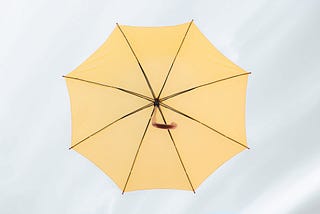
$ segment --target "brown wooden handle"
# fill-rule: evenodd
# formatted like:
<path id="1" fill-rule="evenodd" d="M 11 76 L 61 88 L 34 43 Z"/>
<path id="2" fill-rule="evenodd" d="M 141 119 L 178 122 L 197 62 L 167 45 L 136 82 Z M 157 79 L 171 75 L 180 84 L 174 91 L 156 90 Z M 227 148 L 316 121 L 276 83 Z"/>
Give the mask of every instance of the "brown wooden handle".
<path id="1" fill-rule="evenodd" d="M 152 119 L 152 125 L 157 128 L 164 129 L 175 129 L 177 126 L 178 125 L 174 122 L 170 123 L 172 124 L 167 124 L 157 123 L 156 121 L 156 117 L 157 107 L 155 107 L 154 113 Z"/>
<path id="2" fill-rule="evenodd" d="M 153 123 L 152 124 L 154 127 L 162 129 L 175 129 L 177 126 L 177 124 L 173 122 L 171 124 L 167 124 Z"/>

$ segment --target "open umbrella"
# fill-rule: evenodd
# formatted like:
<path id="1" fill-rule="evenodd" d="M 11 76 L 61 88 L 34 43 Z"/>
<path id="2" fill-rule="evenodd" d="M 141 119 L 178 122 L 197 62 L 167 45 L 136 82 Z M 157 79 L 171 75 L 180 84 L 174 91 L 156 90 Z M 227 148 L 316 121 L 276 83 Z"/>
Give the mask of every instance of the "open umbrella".
<path id="1" fill-rule="evenodd" d="M 238 153 L 247 148 L 245 126 L 245 98 L 248 73 L 233 63 L 219 52 L 205 37 L 191 20 L 191 22 L 175 26 L 153 27 L 141 27 L 117 25 L 105 43 L 84 62 L 72 72 L 65 76 L 70 96 L 72 119 L 72 148 L 90 160 L 111 178 L 123 192 L 145 189 L 178 189 L 194 191 L 210 174 L 226 161 Z"/>

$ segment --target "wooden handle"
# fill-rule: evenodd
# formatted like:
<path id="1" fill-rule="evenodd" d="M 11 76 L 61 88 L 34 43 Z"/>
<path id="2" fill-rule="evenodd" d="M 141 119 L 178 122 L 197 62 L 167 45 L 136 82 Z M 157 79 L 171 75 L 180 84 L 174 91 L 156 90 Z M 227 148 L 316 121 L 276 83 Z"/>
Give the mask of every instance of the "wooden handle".
<path id="1" fill-rule="evenodd" d="M 157 123 L 156 121 L 156 117 L 157 107 L 155 107 L 155 109 L 152 119 L 152 125 L 157 128 L 164 129 L 175 129 L 177 126 L 178 125 L 174 122 L 170 123 L 172 124 L 167 124 Z"/>

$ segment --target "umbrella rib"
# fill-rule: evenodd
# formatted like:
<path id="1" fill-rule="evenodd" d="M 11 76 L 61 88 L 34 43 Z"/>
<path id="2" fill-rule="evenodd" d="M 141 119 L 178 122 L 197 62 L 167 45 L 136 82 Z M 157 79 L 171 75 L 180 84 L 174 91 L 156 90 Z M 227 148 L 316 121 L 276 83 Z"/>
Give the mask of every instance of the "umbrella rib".
<path id="1" fill-rule="evenodd" d="M 149 126 L 153 113 L 154 113 L 155 107 L 154 107 L 147 124 L 145 128 L 144 132 L 140 141 L 137 151 L 136 151 L 134 159 L 131 166 L 130 171 L 126 180 L 126 182 L 122 192 L 123 195 L 125 191 L 129 180 L 131 176 L 136 160 L 141 147 L 143 141 Z"/>
<path id="2" fill-rule="evenodd" d="M 79 78 L 68 76 L 64 76 L 62 77 L 71 79 L 85 82 L 106 87 L 116 89 L 127 93 L 138 97 L 149 101 L 153 102 L 153 99 L 149 97 L 132 91 L 118 87 L 113 86 L 100 83 L 92 81 L 86 80 Z"/>
<path id="3" fill-rule="evenodd" d="M 72 149 L 88 139 L 98 133 L 109 127 L 119 121 L 127 117 L 136 113 L 149 107 L 153 105 L 153 103 L 150 103 L 137 109 L 125 115 L 124 115 L 121 117 L 112 122 L 95 132 L 91 134 L 77 143 L 70 147 L 69 149 Z"/>
<path id="4" fill-rule="evenodd" d="M 117 26 L 121 32 L 126 41 L 126 42 L 128 45 L 136 60 L 143 74 L 146 81 L 151 92 L 154 99 L 156 98 L 155 95 L 155 94 L 152 88 L 148 78 L 139 60 L 128 39 L 121 28 L 117 22 L 116 24 Z"/>
<path id="5" fill-rule="evenodd" d="M 188 174 L 185 166 L 183 162 L 180 154 L 177 147 L 172 135 L 171 131 L 169 130 L 171 129 L 166 130 L 168 131 L 169 135 L 174 146 L 179 159 L 185 173 L 189 183 L 191 187 L 193 192 L 195 193 L 195 190 L 191 182 L 190 178 Z M 161 115 L 165 123 L 166 124 L 167 124 L 166 120 L 162 111 L 160 107 L 160 106 L 158 107 Z"/>
<path id="6" fill-rule="evenodd" d="M 247 75 L 251 74 L 251 72 L 245 72 L 247 73 L 243 73 L 229 77 L 221 79 L 207 83 L 197 86 L 181 91 L 170 95 L 160 99 L 160 101 L 164 101 L 172 98 L 185 93 L 196 89 L 199 88 L 210 85 L 216 83 L 224 81 L 235 78 L 240 76 Z"/>
<path id="7" fill-rule="evenodd" d="M 217 130 L 202 122 L 178 110 L 173 108 L 170 106 L 163 103 L 160 103 L 160 105 L 170 110 L 186 117 L 206 127 L 213 131 L 230 140 L 233 142 L 238 144 L 245 148 L 250 149 L 249 147 L 228 136 Z"/>
<path id="8" fill-rule="evenodd" d="M 193 23 L 193 19 L 192 19 L 188 26 L 188 27 L 181 42 L 179 47 L 173 60 L 170 67 L 165 79 L 165 80 L 162 86 L 158 96 L 158 98 L 157 96 L 158 100 L 164 88 L 170 74 L 174 64 L 178 55 L 185 40 L 190 28 L 192 23 Z"/>

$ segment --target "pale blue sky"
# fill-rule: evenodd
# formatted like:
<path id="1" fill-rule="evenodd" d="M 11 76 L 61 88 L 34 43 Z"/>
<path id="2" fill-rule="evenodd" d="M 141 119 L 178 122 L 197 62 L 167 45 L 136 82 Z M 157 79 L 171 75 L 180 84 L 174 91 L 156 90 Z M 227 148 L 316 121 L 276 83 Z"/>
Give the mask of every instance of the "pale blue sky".
<path id="1" fill-rule="evenodd" d="M 320 146 L 319 141 L 320 119 L 320 67 L 319 63 L 320 49 L 320 2 L 316 0 L 281 0 L 277 1 L 257 0 L 230 1 L 204 0 L 123 1 L 81 0 L 26 0 L 0 1 L 0 71 L 1 75 L 0 94 L 0 170 L 0 213 L 17 214 L 23 213 L 109 214 L 142 213 L 165 214 L 227 214 L 318 213 L 320 209 Z M 192 20 L 220 51 L 244 69 L 253 73 L 249 76 L 247 99 L 247 129 L 248 143 L 251 149 L 243 152 L 222 166 L 202 184 L 195 195 L 190 192 L 169 190 L 136 191 L 121 195 L 121 191 L 105 174 L 76 152 L 68 150 L 71 133 L 69 97 L 64 80 L 61 76 L 71 71 L 103 43 L 118 22 L 122 24 L 150 26 L 179 24 Z"/>

